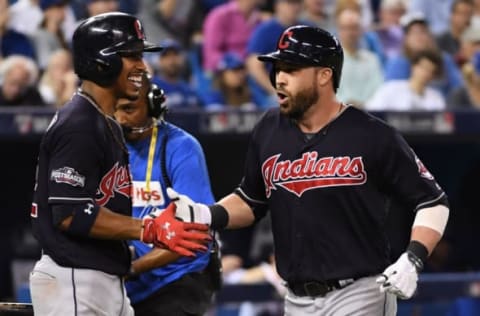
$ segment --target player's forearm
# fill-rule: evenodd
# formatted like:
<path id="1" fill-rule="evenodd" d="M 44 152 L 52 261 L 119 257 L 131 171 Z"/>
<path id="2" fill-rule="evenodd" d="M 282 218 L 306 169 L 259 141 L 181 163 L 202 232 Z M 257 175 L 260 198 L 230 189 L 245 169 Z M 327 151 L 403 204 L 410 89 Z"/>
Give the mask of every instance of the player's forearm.
<path id="1" fill-rule="evenodd" d="M 416 226 L 412 228 L 411 239 L 413 241 L 417 241 L 419 242 L 426 247 L 427 250 L 429 255 L 430 255 L 437 244 L 440 240 L 442 236 L 440 233 L 430 228 L 421 226 Z"/>
<path id="2" fill-rule="evenodd" d="M 142 220 L 127 216 L 115 213 L 106 208 L 101 207 L 98 215 L 89 235 L 92 237 L 101 238 L 123 240 L 136 240 L 140 238 L 142 227 Z"/>
<path id="3" fill-rule="evenodd" d="M 150 252 L 143 256 L 138 258 L 132 262 L 132 271 L 134 275 L 136 275 L 150 270 L 156 268 L 164 266 L 179 259 L 181 256 L 175 253 L 165 249 L 157 248 L 153 248 Z"/>
<path id="4" fill-rule="evenodd" d="M 228 214 L 228 222 L 226 228 L 231 229 L 246 227 L 250 225 L 254 222 L 255 218 L 252 210 L 248 204 L 244 201 L 237 195 L 232 193 L 233 194 L 227 195 L 217 203 L 224 207 Z"/>

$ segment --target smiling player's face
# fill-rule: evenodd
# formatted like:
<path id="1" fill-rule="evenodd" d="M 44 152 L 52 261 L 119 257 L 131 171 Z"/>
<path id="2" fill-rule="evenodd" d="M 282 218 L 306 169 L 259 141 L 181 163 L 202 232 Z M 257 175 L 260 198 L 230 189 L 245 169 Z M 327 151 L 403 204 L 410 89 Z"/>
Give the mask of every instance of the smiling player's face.
<path id="1" fill-rule="evenodd" d="M 119 98 L 125 98 L 133 101 L 137 99 L 140 94 L 140 90 L 142 86 L 142 75 L 148 70 L 143 60 L 143 56 L 142 52 L 136 52 L 138 53 L 126 54 L 121 55 L 123 65 L 122 66 L 122 70 L 115 83 L 116 92 Z"/>

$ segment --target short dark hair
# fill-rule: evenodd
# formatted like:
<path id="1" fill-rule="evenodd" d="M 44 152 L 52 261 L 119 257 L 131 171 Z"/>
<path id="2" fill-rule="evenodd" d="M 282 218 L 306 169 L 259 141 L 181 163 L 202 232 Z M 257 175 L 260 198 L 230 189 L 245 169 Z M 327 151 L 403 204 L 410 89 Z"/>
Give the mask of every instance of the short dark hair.
<path id="1" fill-rule="evenodd" d="M 426 59 L 433 63 L 436 67 L 436 69 L 434 75 L 437 78 L 442 76 L 443 74 L 443 58 L 441 52 L 436 50 L 423 50 L 413 54 L 411 61 L 412 66 L 418 64 L 422 59 Z"/>
<path id="2" fill-rule="evenodd" d="M 471 6 L 473 7 L 474 5 L 473 0 L 454 0 L 451 6 L 451 12 L 453 12 L 457 9 L 458 5 L 462 4 L 466 4 Z"/>

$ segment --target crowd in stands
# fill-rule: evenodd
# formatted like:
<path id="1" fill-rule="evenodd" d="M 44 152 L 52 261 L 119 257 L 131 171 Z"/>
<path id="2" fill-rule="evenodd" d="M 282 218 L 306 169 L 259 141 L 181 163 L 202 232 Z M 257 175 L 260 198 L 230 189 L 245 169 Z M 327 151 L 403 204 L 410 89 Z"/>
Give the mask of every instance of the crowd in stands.
<path id="1" fill-rule="evenodd" d="M 169 109 L 195 108 L 213 111 L 226 109 L 261 110 L 277 105 L 277 95 L 270 82 L 270 69 L 257 60 L 256 56 L 274 50 L 279 36 L 285 28 L 294 24 L 316 25 L 334 33 L 343 45 L 345 54 L 341 80 L 337 95 L 340 101 L 368 110 L 411 111 L 457 109 L 480 109 L 480 0 L 220 0 L 0 0 L 0 106 L 42 106 L 58 108 L 72 95 L 79 83 L 73 71 L 70 46 L 73 32 L 80 21 L 90 16 L 111 11 L 121 11 L 137 15 L 144 22 L 148 40 L 162 44 L 166 49 L 157 55 L 149 56 L 147 62 L 157 84 L 166 91 Z"/>

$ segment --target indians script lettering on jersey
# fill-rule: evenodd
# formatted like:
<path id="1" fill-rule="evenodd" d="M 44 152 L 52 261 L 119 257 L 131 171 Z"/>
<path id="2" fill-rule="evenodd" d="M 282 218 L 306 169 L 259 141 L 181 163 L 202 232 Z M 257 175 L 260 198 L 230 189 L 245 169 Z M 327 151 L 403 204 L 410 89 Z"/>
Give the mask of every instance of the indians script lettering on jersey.
<path id="1" fill-rule="evenodd" d="M 99 205 L 103 206 L 114 196 L 115 192 L 123 195 L 129 197 L 131 193 L 132 186 L 130 180 L 129 171 L 126 166 L 119 166 L 117 162 L 104 176 L 101 181 L 97 193 L 97 198 L 96 200 Z"/>
<path id="2" fill-rule="evenodd" d="M 326 157 L 318 158 L 318 152 L 305 152 L 301 158 L 293 161 L 288 160 L 278 161 L 280 154 L 275 155 L 266 159 L 262 166 L 262 172 L 265 184 L 267 199 L 271 194 L 271 190 L 276 190 L 278 186 L 282 187 L 300 197 L 305 191 L 317 188 L 337 186 L 356 185 L 361 185 L 365 183 L 367 179 L 367 175 L 363 164 L 362 157 L 350 157 L 346 156 L 338 157 Z"/>

